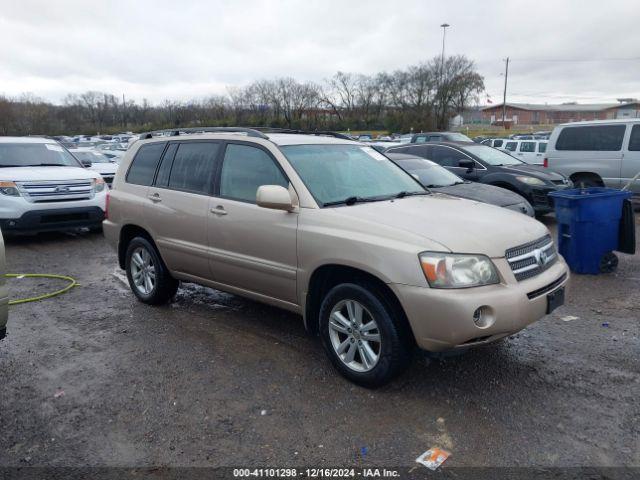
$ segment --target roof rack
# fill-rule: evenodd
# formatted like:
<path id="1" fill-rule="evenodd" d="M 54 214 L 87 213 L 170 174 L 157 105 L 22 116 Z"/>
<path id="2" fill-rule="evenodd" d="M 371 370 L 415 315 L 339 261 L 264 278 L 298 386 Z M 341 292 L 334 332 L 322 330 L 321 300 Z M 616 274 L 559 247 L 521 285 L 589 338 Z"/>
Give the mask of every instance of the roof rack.
<path id="1" fill-rule="evenodd" d="M 255 129 L 269 133 L 301 134 L 308 135 L 327 136 L 331 136 L 337 138 L 348 140 L 352 140 L 352 138 L 346 135 L 337 132 L 329 131 L 310 130 L 292 129 L 285 128 L 263 127 L 255 127 Z"/>
<path id="2" fill-rule="evenodd" d="M 189 128 L 185 128 L 165 129 L 142 133 L 139 137 L 141 140 L 153 138 L 154 135 L 165 134 L 169 133 L 169 136 L 179 136 L 184 134 L 199 133 L 243 133 L 250 137 L 255 137 L 264 139 L 268 139 L 268 137 L 259 131 L 254 129 L 241 127 L 191 127 Z"/>

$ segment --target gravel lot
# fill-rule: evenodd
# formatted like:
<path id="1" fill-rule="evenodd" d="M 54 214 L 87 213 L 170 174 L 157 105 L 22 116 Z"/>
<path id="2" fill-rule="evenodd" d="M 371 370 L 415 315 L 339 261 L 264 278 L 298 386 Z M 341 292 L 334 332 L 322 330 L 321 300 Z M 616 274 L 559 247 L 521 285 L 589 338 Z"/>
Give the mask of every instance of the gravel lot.
<path id="1" fill-rule="evenodd" d="M 0 466 L 257 466 L 378 466 L 413 467 L 416 456 L 435 445 L 453 452 L 445 466 L 640 466 L 640 258 L 622 255 L 618 272 L 607 276 L 573 276 L 565 307 L 502 343 L 440 360 L 418 353 L 409 371 L 389 386 L 374 392 L 352 385 L 333 372 L 317 340 L 306 335 L 299 316 L 195 285 L 183 285 L 172 305 L 151 308 L 136 301 L 116 267 L 116 256 L 100 234 L 50 234 L 8 240 L 6 248 L 9 272 L 56 273 L 74 276 L 82 285 L 59 298 L 11 307 L 7 338 L 0 345 Z M 52 289 L 51 283 L 40 280 L 11 280 L 14 298 Z"/>

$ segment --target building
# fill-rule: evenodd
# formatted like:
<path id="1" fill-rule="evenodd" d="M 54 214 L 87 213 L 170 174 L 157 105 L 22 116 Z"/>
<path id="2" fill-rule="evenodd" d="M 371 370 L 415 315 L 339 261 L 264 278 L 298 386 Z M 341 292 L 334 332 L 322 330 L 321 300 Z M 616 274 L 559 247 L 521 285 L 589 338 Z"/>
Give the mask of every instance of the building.
<path id="1" fill-rule="evenodd" d="M 640 118 L 640 101 L 633 99 L 620 99 L 619 103 L 601 104 L 588 104 L 568 103 L 556 105 L 542 104 L 506 103 L 506 109 L 505 124 L 510 125 L 522 124 L 526 125 L 549 124 L 594 120 Z M 503 103 L 480 108 L 482 123 L 502 125 L 503 109 Z"/>

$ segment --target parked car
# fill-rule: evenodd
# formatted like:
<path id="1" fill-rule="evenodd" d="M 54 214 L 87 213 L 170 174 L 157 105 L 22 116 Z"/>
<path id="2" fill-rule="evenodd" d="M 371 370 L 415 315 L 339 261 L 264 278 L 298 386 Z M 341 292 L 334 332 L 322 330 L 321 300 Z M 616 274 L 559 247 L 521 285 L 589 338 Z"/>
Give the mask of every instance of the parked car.
<path id="1" fill-rule="evenodd" d="M 33 232 L 74 228 L 81 227 L 100 228 L 104 215 L 106 196 L 106 184 L 98 173 L 82 167 L 81 163 L 63 147 L 54 140 L 31 137 L 0 137 L 0 227 L 4 234 L 29 231 Z"/>
<path id="2" fill-rule="evenodd" d="M 507 140 L 501 146 L 491 145 L 505 151 L 526 163 L 538 165 L 543 165 L 545 154 L 548 142 L 539 140 Z"/>
<path id="3" fill-rule="evenodd" d="M 392 153 L 385 155 L 409 173 L 418 178 L 421 184 L 432 191 L 490 204 L 516 211 L 534 217 L 535 213 L 533 208 L 527 200 L 515 192 L 496 186 L 467 181 L 463 179 L 436 163 L 426 159 L 412 155 Z"/>
<path id="4" fill-rule="evenodd" d="M 465 135 L 457 132 L 427 132 L 421 133 L 413 134 L 410 143 L 420 143 L 435 142 L 446 141 L 465 142 L 476 143 Z"/>
<path id="5" fill-rule="evenodd" d="M 491 147 L 498 148 L 503 147 L 504 143 L 510 140 L 502 138 L 489 138 L 477 143 L 480 143 Z"/>
<path id="6" fill-rule="evenodd" d="M 118 168 L 118 164 L 113 160 L 109 158 L 101 152 L 87 148 L 78 148 L 71 151 L 72 155 L 81 162 L 83 166 L 99 173 L 107 184 L 109 186 L 111 186 L 113 179 Z"/>
<path id="7" fill-rule="evenodd" d="M 520 330 L 562 304 L 568 270 L 544 224 L 512 211 L 451 196 L 430 194 L 413 177 L 373 149 L 356 142 L 327 136 L 274 133 L 267 135 L 251 129 L 209 128 L 209 133 L 140 139 L 126 154 L 110 192 L 108 218 L 104 223 L 105 237 L 115 246 L 135 297 L 147 304 L 166 303 L 176 292 L 179 280 L 194 282 L 278 306 L 300 314 L 308 331 L 318 334 L 331 361 L 338 371 L 354 382 L 371 387 L 386 383 L 408 365 L 414 345 L 433 351 L 465 348 L 494 341 Z"/>
<path id="8" fill-rule="evenodd" d="M 0 232 L 0 341 L 6 336 L 6 329 L 8 318 L 8 293 L 4 276 L 5 272 L 5 250 L 3 238 L 1 231 Z"/>
<path id="9" fill-rule="evenodd" d="M 569 176 L 574 183 L 581 187 L 602 186 L 621 188 L 631 180 L 640 170 L 640 118 L 629 120 L 618 120 L 579 122 L 559 125 L 554 129 L 550 139 L 544 162 L 545 166 Z M 640 194 L 640 181 L 635 181 L 629 189 L 636 195 Z"/>
<path id="10" fill-rule="evenodd" d="M 573 185 L 564 175 L 545 169 L 541 166 L 529 165 L 498 149 L 482 145 L 463 142 L 441 142 L 424 145 L 408 145 L 390 148 L 386 153 L 406 153 L 429 159 L 450 170 L 466 180 L 478 182 L 497 186 L 511 190 L 524 197 L 533 207 L 537 216 L 553 211 L 553 203 L 548 192 L 569 188 Z"/>

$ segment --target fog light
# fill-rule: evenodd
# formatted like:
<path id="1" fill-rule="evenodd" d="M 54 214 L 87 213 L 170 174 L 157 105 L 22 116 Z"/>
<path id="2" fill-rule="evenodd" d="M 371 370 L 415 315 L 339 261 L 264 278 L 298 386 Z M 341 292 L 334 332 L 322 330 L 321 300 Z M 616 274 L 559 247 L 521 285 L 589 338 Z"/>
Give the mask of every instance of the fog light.
<path id="1" fill-rule="evenodd" d="M 473 320 L 477 327 L 482 328 L 487 328 L 491 326 L 495 321 L 492 309 L 488 306 L 482 306 L 475 310 L 473 316 Z"/>

